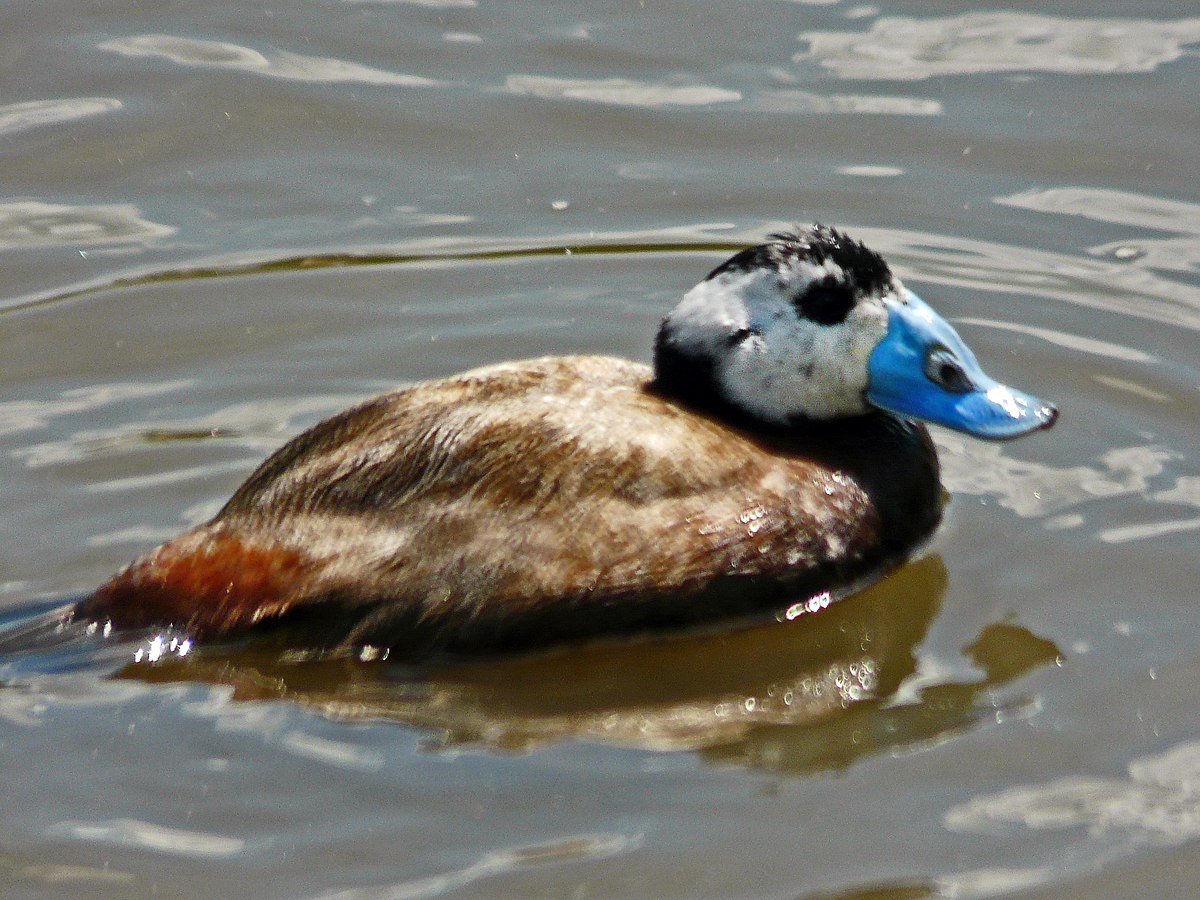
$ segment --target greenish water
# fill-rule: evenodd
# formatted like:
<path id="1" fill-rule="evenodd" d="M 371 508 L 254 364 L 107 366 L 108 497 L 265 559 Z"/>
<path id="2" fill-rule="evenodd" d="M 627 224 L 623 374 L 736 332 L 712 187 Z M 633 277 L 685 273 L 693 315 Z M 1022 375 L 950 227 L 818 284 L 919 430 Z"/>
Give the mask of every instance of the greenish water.
<path id="1" fill-rule="evenodd" d="M 883 252 L 907 283 L 954 321 L 993 375 L 1057 402 L 1064 414 L 1054 430 L 1012 445 L 984 445 L 937 433 L 950 502 L 946 523 L 921 557 L 863 593 L 796 621 L 429 671 L 370 661 L 313 662 L 275 653 L 207 650 L 150 664 L 143 644 L 80 642 L 0 657 L 0 894 L 7 896 L 843 896 L 1192 896 L 1200 816 L 1200 606 L 1197 602 L 1200 238 L 1195 146 L 1200 134 L 1200 21 L 1189 3 L 1016 5 L 1004 13 L 963 3 L 698 3 L 326 2 L 291 7 L 16 4 L 0 44 L 0 622 L 13 625 L 87 590 L 151 544 L 211 515 L 260 459 L 299 429 L 372 391 L 493 361 L 548 353 L 605 352 L 646 360 L 660 315 L 729 251 L 797 220 L 837 223 Z"/>

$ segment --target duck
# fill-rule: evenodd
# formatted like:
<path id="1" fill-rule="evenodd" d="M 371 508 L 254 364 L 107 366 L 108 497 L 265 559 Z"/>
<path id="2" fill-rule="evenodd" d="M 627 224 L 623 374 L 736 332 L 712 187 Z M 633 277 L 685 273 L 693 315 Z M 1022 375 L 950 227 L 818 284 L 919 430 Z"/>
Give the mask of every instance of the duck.
<path id="1" fill-rule="evenodd" d="M 837 229 L 818 224 L 768 235 L 763 243 L 736 252 L 686 293 L 658 328 L 651 365 L 602 355 L 559 356 L 499 363 L 389 391 L 328 418 L 289 441 L 261 464 L 212 519 L 146 552 L 74 606 L 70 618 L 117 629 L 169 628 L 201 641 L 271 634 L 286 644 L 332 651 L 368 647 L 414 658 L 522 652 L 580 641 L 816 610 L 895 568 L 933 535 L 945 506 L 929 423 L 986 440 L 1009 440 L 1053 426 L 1057 407 L 991 379 L 951 325 L 899 280 L 882 256 Z"/>

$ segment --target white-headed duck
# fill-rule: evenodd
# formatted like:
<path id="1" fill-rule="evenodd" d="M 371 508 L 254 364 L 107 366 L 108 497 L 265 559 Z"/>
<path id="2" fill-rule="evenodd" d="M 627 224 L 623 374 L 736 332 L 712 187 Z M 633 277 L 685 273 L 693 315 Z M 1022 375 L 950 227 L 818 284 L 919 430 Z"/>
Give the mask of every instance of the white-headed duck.
<path id="1" fill-rule="evenodd" d="M 386 393 L 317 424 L 266 459 L 214 518 L 138 558 L 74 608 L 75 618 L 126 627 L 172 626 L 199 637 L 223 637 L 278 624 L 301 645 L 342 648 L 370 644 L 410 654 L 507 651 L 606 634 L 666 628 L 777 610 L 863 582 L 904 558 L 937 528 L 942 506 L 936 452 L 920 419 L 986 439 L 1010 439 L 1054 424 L 1055 407 L 990 380 L 952 327 L 895 277 L 882 257 L 836 230 L 815 225 L 738 252 L 687 293 L 658 330 L 653 367 L 613 357 L 570 356 L 501 363 Z"/>

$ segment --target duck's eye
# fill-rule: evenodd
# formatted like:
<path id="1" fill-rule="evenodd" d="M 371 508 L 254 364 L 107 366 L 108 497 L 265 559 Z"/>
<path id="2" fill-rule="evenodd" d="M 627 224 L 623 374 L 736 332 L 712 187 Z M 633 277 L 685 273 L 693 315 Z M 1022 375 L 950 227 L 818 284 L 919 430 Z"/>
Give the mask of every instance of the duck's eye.
<path id="1" fill-rule="evenodd" d="M 951 393 L 967 393 L 973 389 L 973 385 L 961 364 L 951 351 L 943 347 L 933 347 L 927 355 L 924 368 L 926 376 L 932 381 Z"/>

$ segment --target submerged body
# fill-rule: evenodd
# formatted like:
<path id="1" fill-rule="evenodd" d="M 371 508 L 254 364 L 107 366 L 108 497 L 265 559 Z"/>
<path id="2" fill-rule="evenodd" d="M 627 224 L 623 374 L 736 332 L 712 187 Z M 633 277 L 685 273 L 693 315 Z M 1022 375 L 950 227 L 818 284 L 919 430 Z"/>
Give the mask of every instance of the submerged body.
<path id="1" fill-rule="evenodd" d="M 599 633 L 668 626 L 769 609 L 808 593 L 858 579 L 898 557 L 932 533 L 940 514 L 936 460 L 924 429 L 881 414 L 795 431 L 750 432 L 657 394 L 649 367 L 606 357 L 566 357 L 499 365 L 387 394 L 320 424 L 283 447 L 254 473 L 212 521 L 170 542 L 123 572 L 82 606 L 81 614 L 127 626 L 173 623 L 198 634 L 223 634 L 286 616 L 323 642 L 458 651 L 519 647 Z"/>
<path id="2" fill-rule="evenodd" d="M 222 636 L 269 624 L 289 624 L 304 646 L 380 645 L 412 653 L 513 650 L 595 635 L 668 627 L 779 609 L 820 592 L 845 588 L 897 561 L 934 532 L 941 510 L 936 454 L 923 427 L 872 405 L 871 365 L 895 366 L 886 300 L 897 295 L 907 317 L 926 309 L 914 295 L 910 304 L 880 258 L 835 232 L 817 229 L 758 248 L 760 259 L 738 255 L 690 293 L 660 331 L 655 367 L 599 356 L 549 358 L 497 365 L 385 394 L 319 424 L 282 447 L 248 479 L 213 520 L 166 543 L 128 566 L 76 608 L 76 616 L 126 627 L 173 625 L 199 636 Z M 834 359 L 789 359 L 777 346 L 785 325 L 788 339 Z M 984 417 L 985 437 L 1013 437 L 1018 426 Z M 782 292 L 785 307 L 758 309 L 764 285 Z M 1056 413 L 1044 404 L 1022 430 L 1049 426 Z M 867 299 L 842 296 L 841 288 L 860 290 Z M 954 353 L 940 338 L 933 352 Z M 933 380 L 952 378 L 937 368 Z"/>

